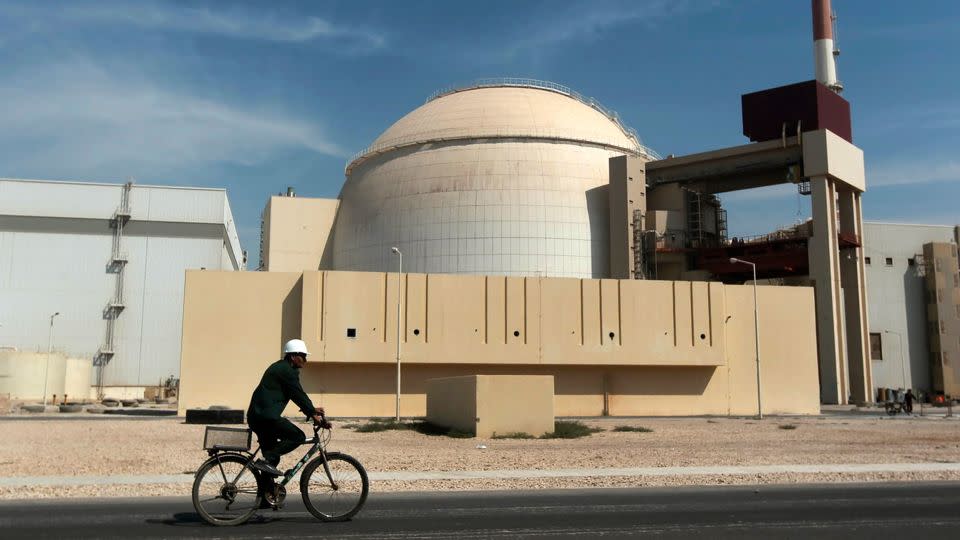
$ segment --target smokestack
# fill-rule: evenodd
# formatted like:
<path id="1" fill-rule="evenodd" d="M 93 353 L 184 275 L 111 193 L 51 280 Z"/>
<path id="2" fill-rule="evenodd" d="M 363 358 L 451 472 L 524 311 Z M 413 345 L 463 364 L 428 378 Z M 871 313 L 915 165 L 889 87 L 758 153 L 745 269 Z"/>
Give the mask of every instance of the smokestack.
<path id="1" fill-rule="evenodd" d="M 835 56 L 839 54 L 839 50 L 835 48 L 833 28 L 833 17 L 831 7 L 831 0 L 812 0 L 814 44 L 815 72 L 817 81 L 823 84 L 839 94 L 843 89 L 842 84 L 838 81 L 836 71 Z"/>

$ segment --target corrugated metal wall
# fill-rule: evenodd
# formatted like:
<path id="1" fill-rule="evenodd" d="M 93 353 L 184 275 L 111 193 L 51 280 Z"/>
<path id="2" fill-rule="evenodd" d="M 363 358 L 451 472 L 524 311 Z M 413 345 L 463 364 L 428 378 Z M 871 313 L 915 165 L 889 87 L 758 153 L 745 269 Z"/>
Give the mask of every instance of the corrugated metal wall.
<path id="1" fill-rule="evenodd" d="M 53 347 L 74 356 L 91 358 L 105 342 L 107 325 L 103 311 L 115 292 L 116 274 L 108 272 L 114 230 L 108 221 L 120 204 L 121 185 L 0 180 L 0 347 L 46 351 L 51 313 L 60 312 L 54 323 Z M 123 299 L 125 306 L 116 321 L 113 359 L 104 369 L 104 385 L 150 385 L 179 371 L 184 271 L 188 269 L 235 270 L 242 258 L 224 190 L 211 190 L 134 186 L 130 198 L 131 218 L 121 244 L 128 261 L 124 273 Z"/>

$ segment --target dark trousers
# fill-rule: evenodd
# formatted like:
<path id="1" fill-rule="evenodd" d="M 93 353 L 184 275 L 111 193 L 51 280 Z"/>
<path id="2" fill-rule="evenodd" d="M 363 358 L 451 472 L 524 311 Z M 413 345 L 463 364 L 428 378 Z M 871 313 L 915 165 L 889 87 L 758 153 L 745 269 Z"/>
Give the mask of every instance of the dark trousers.
<path id="1" fill-rule="evenodd" d="M 273 419 L 248 418 L 249 425 L 258 438 L 264 460 L 275 466 L 279 464 L 281 456 L 294 450 L 304 442 L 305 436 L 302 430 L 285 418 Z"/>

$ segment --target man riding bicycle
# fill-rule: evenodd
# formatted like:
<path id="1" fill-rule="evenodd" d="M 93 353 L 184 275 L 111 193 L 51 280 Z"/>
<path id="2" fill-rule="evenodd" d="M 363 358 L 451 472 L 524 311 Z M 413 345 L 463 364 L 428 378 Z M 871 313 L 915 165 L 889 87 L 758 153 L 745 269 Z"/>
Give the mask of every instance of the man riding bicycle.
<path id="1" fill-rule="evenodd" d="M 270 365 L 265 371 L 259 384 L 253 393 L 247 413 L 248 424 L 259 440 L 263 458 L 254 462 L 253 466 L 263 472 L 273 476 L 281 476 L 285 474 L 278 469 L 281 456 L 294 450 L 304 442 L 305 437 L 304 432 L 290 421 L 282 417 L 283 411 L 291 399 L 304 414 L 319 424 L 325 424 L 323 407 L 315 407 L 301 386 L 299 372 L 307 362 L 308 353 L 305 343 L 299 339 L 292 339 L 283 346 L 284 357 Z"/>

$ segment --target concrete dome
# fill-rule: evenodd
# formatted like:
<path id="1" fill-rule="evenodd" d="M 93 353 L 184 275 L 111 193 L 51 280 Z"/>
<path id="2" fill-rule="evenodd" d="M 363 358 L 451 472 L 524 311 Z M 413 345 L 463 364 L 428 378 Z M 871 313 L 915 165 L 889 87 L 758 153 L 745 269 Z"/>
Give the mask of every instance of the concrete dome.
<path id="1" fill-rule="evenodd" d="M 489 135 L 503 137 L 509 136 L 559 138 L 592 142 L 640 153 L 638 142 L 630 137 L 621 126 L 587 103 L 555 90 L 537 87 L 502 86 L 498 87 L 481 87 L 451 91 L 432 98 L 425 104 L 400 119 L 375 140 L 372 146 L 392 146 L 413 141 L 444 140 Z"/>
<path id="2" fill-rule="evenodd" d="M 395 269 L 396 261 L 389 248 L 397 245 L 404 254 L 405 272 L 606 277 L 608 270 L 608 231 L 606 195 L 594 189 L 608 183 L 608 158 L 624 154 L 651 156 L 632 130 L 623 126 L 612 112 L 570 90 L 551 83 L 499 81 L 436 93 L 423 105 L 400 119 L 348 164 L 333 241 L 333 269 L 383 271 Z"/>

